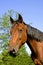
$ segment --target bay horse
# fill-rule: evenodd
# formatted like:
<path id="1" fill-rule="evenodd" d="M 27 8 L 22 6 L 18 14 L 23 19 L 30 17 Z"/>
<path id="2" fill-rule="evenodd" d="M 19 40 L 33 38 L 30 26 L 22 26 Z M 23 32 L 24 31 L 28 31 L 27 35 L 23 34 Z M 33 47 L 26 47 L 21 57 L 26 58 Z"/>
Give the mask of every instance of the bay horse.
<path id="1" fill-rule="evenodd" d="M 8 52 L 9 50 L 9 53 L 14 55 L 15 56 L 16 56 L 18 51 L 21 47 L 24 43 L 25 45 L 25 41 L 30 48 L 32 53 L 31 52 L 31 57 L 35 65 L 43 65 L 43 32 L 42 32 L 39 30 L 31 26 L 26 24 L 27 23 L 24 23 L 22 16 L 19 14 L 18 13 L 19 18 L 18 16 L 18 20 L 14 20 L 11 16 L 10 18 L 10 22 L 11 20 L 12 26 L 10 31 L 11 37 L 9 47 Z"/>

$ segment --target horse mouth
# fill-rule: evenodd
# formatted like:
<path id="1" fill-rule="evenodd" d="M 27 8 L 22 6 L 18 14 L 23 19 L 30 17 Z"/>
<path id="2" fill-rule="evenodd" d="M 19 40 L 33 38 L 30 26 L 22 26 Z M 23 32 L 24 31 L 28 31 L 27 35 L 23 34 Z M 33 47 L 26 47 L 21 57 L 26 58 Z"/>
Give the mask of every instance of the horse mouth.
<path id="1" fill-rule="evenodd" d="M 17 55 L 17 54 L 14 49 L 10 51 L 9 50 L 9 54 L 12 56 L 16 57 Z"/>

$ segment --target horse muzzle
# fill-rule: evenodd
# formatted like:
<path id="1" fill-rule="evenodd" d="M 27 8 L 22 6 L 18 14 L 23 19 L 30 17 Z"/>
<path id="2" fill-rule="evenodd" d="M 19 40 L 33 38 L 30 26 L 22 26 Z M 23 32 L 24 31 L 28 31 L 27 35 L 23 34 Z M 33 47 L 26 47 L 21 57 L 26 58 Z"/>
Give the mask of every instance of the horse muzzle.
<path id="1" fill-rule="evenodd" d="M 17 54 L 15 50 L 16 49 L 13 49 L 9 51 L 9 54 L 15 57 L 16 55 L 17 57 Z"/>

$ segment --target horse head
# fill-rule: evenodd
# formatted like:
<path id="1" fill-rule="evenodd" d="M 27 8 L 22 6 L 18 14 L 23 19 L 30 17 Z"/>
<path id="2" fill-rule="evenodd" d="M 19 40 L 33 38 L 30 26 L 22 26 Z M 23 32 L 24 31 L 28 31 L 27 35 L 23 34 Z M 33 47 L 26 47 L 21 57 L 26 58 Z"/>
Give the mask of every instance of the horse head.
<path id="1" fill-rule="evenodd" d="M 15 57 L 19 49 L 27 40 L 27 26 L 23 21 L 23 19 L 21 15 L 19 14 L 18 20 L 15 21 L 11 16 L 10 18 L 10 22 L 11 20 L 12 26 L 10 31 L 11 37 L 9 47 L 9 53 L 14 55 Z"/>

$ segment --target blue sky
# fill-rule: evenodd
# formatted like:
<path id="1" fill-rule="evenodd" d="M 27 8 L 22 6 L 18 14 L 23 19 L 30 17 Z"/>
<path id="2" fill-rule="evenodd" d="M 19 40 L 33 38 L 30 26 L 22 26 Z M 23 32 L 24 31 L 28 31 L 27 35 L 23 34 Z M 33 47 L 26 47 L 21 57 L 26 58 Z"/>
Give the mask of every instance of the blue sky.
<path id="1" fill-rule="evenodd" d="M 22 15 L 24 22 L 26 22 L 26 23 L 31 25 L 36 28 L 37 28 L 42 31 L 43 31 L 43 0 L 0 0 L 0 17 L 2 15 L 9 10 L 11 10 L 11 9 L 15 11 L 16 11 Z M 33 24 L 30 24 L 31 23 Z"/>
<path id="2" fill-rule="evenodd" d="M 0 0 L 0 17 L 2 15 L 9 10 L 12 9 L 15 11 L 16 11 L 21 14 L 25 22 L 29 24 L 32 23 L 31 25 L 34 27 L 35 27 L 41 30 L 42 32 L 43 30 L 43 0 Z"/>

